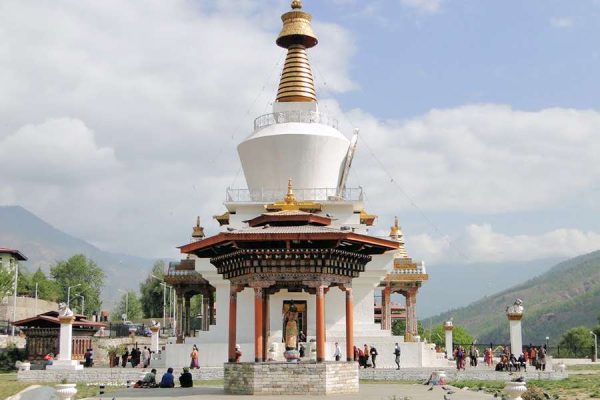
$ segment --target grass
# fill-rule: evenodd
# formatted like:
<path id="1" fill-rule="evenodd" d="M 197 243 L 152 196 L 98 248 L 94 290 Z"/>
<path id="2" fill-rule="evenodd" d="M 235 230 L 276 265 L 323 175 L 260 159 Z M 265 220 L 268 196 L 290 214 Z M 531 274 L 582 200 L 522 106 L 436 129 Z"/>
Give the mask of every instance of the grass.
<path id="1" fill-rule="evenodd" d="M 571 365 L 567 366 L 567 370 L 570 371 L 584 371 L 582 370 L 589 371 L 600 371 L 600 364 L 585 364 L 581 365 Z"/>
<path id="2" fill-rule="evenodd" d="M 18 382 L 16 378 L 17 374 L 15 373 L 0 373 L 0 399 L 4 399 L 10 396 L 12 396 L 24 389 L 33 384 L 30 383 Z"/>
<path id="3" fill-rule="evenodd" d="M 541 389 L 553 398 L 558 398 L 566 400 L 578 400 L 595 399 L 600 398 L 600 369 L 594 368 L 598 373 L 588 374 L 581 374 L 571 373 L 569 378 L 557 381 L 543 380 L 532 380 L 527 382 L 527 387 L 536 387 Z M 482 390 L 489 393 L 496 393 L 501 391 L 504 386 L 504 382 L 494 381 L 476 381 L 457 381 L 449 382 L 450 385 L 460 388 L 467 387 L 473 390 Z M 589 371 L 589 368 L 584 369 Z"/>

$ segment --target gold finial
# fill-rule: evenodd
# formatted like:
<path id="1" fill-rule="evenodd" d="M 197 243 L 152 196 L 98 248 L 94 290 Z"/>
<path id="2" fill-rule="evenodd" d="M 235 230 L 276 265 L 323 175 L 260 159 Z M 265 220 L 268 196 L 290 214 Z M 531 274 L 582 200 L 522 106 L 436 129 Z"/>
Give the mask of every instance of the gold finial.
<path id="1" fill-rule="evenodd" d="M 281 76 L 276 101 L 279 102 L 316 102 L 317 100 L 311 68 L 307 56 L 306 49 L 313 47 L 319 42 L 312 29 L 311 24 L 312 16 L 308 13 L 302 10 L 302 2 L 299 0 L 294 0 L 291 5 L 292 10 L 282 15 L 283 27 L 276 41 L 278 46 L 288 49 L 288 53 L 285 62 Z"/>
<path id="2" fill-rule="evenodd" d="M 394 240 L 398 242 L 399 246 L 397 252 L 398 255 L 402 258 L 409 258 L 405 247 L 405 243 L 403 238 L 403 234 L 399 224 L 397 215 L 394 220 L 394 224 L 391 228 L 389 236 Z"/>
<path id="3" fill-rule="evenodd" d="M 192 238 L 197 239 L 201 239 L 205 236 L 204 233 L 203 227 L 200 226 L 200 218 L 199 216 L 197 217 L 196 226 L 193 227 Z"/>
<path id="4" fill-rule="evenodd" d="M 398 236 L 400 230 L 397 215 L 394 220 L 394 224 L 391 228 L 390 232 L 390 236 Z"/>
<path id="5" fill-rule="evenodd" d="M 296 202 L 295 196 L 293 192 L 292 180 L 290 177 L 288 180 L 288 186 L 287 193 L 284 199 L 285 203 L 288 204 L 292 204 Z"/>

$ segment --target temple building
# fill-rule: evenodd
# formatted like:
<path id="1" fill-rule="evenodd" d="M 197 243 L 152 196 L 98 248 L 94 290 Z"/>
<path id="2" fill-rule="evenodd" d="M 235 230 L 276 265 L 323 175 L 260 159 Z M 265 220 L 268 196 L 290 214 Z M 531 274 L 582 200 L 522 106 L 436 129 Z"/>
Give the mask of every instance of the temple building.
<path id="1" fill-rule="evenodd" d="M 308 359 L 333 360 L 334 345 L 337 341 L 343 351 L 342 359 L 352 359 L 352 345 L 375 345 L 379 351 L 378 366 L 393 366 L 393 344 L 400 341 L 404 366 L 431 366 L 444 365 L 443 355 L 436 354 L 431 345 L 421 341 L 417 334 L 416 298 L 418 289 L 428 278 L 423 265 L 408 258 L 397 220 L 389 237 L 377 237 L 370 234 L 377 217 L 367 211 L 362 187 L 351 188 L 346 185 L 357 142 L 357 131 L 348 137 L 338 130 L 337 120 L 320 111 L 307 50 L 319 44 L 311 25 L 311 15 L 303 10 L 301 1 L 293 0 L 291 10 L 282 15 L 283 28 L 275 43 L 287 51 L 272 112 L 255 118 L 253 131 L 237 148 L 248 188 L 227 188 L 223 211 L 216 210 L 220 233 L 206 238 L 198 221 L 191 242 L 180 247 L 185 258 L 171 267 L 165 280 L 176 287 L 178 298 L 178 337 L 171 340 L 166 349 L 167 365 L 188 365 L 190 349 L 195 344 L 200 348 L 200 364 L 219 366 L 234 357 L 235 344 L 241 349 L 241 361 L 254 362 L 270 360 L 282 361 L 289 348 L 288 316 L 291 308 L 297 320 L 297 342 L 305 344 Z M 391 293 L 402 293 L 406 298 L 407 331 L 404 337 L 391 335 Z M 207 321 L 200 329 L 189 332 L 189 297 L 198 294 L 205 296 Z M 374 299 L 379 290 L 383 292 L 380 323 L 375 322 Z"/>

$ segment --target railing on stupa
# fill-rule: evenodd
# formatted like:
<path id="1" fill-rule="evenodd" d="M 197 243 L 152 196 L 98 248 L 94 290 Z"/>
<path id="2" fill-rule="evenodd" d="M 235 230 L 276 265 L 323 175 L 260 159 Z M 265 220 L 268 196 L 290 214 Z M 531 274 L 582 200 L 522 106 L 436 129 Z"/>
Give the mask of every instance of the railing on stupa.
<path id="1" fill-rule="evenodd" d="M 261 115 L 254 120 L 254 131 L 256 131 L 271 125 L 285 123 L 317 123 L 327 125 L 337 130 L 339 125 L 338 120 L 323 113 L 312 111 L 302 111 L 293 110 L 289 111 L 285 111 Z"/>
<path id="2" fill-rule="evenodd" d="M 363 201 L 363 187 L 356 188 L 347 188 L 343 190 L 338 195 L 338 189 L 334 188 L 294 188 L 294 194 L 297 201 L 328 201 Z M 226 193 L 226 202 L 275 202 L 286 196 L 286 189 L 265 189 L 255 190 L 227 188 Z"/>

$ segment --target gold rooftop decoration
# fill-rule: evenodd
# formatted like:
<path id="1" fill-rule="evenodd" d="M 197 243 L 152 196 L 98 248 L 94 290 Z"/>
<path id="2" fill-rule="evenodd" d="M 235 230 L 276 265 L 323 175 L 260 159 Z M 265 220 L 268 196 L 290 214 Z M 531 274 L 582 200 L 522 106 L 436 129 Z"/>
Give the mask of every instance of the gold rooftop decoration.
<path id="1" fill-rule="evenodd" d="M 290 177 L 288 180 L 288 187 L 286 195 L 283 200 L 264 206 L 268 212 L 283 211 L 301 211 L 313 213 L 321 210 L 321 204 L 316 202 L 308 201 L 297 201 L 294 194 L 293 189 L 292 180 Z"/>
<path id="2" fill-rule="evenodd" d="M 317 101 L 312 72 L 307 54 L 306 49 L 316 46 L 318 40 L 312 29 L 311 25 L 312 15 L 302 10 L 302 2 L 298 0 L 293 0 L 291 6 L 292 10 L 282 15 L 283 27 L 276 41 L 277 45 L 288 50 L 279 85 L 276 102 L 315 102 Z"/>
<path id="3" fill-rule="evenodd" d="M 203 236 L 205 236 L 203 227 L 200 226 L 200 218 L 199 216 L 197 217 L 196 226 L 193 227 L 192 237 L 196 239 L 200 239 L 205 237 Z"/>
<path id="4" fill-rule="evenodd" d="M 398 247 L 397 254 L 402 258 L 409 258 L 408 254 L 406 250 L 402 231 L 399 225 L 398 218 L 395 216 L 394 225 L 391 227 L 389 236 L 400 244 L 399 249 Z"/>

